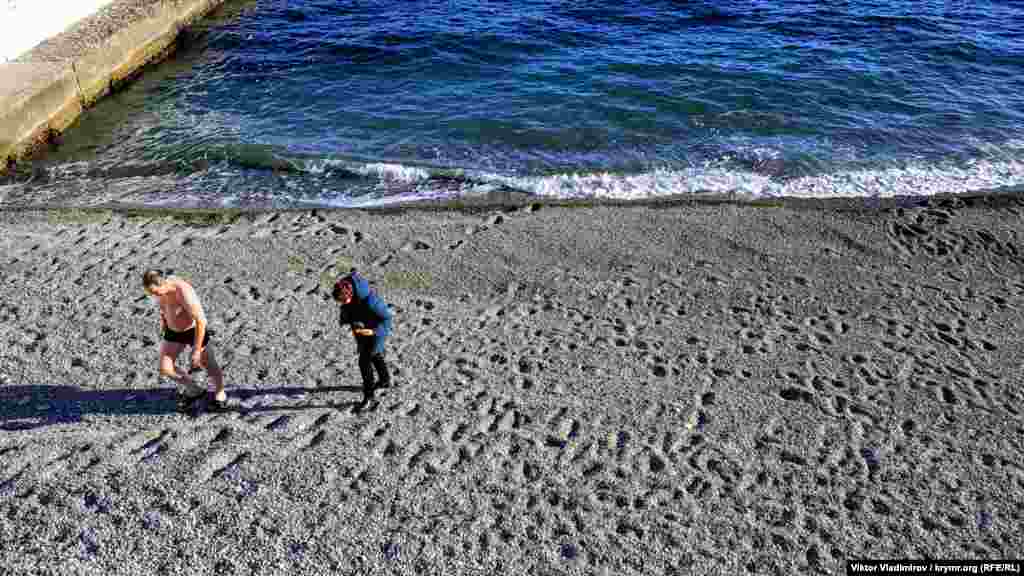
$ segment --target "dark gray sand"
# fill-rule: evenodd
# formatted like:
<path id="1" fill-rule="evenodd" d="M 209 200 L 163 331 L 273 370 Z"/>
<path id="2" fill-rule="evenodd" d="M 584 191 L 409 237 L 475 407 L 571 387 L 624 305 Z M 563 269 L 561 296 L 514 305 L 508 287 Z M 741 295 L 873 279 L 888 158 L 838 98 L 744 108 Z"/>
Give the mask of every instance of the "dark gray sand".
<path id="1" fill-rule="evenodd" d="M 847 558 L 1012 558 L 1024 555 L 1024 368 L 1024 196 L 902 200 L 877 206 L 839 202 L 695 203 L 579 207 L 530 205 L 450 210 L 253 212 L 9 211 L 0 213 L 0 559 L 5 574 L 843 574 Z M 158 314 L 140 291 L 141 273 L 151 266 L 191 278 L 206 307 L 226 369 L 232 412 L 177 415 L 172 388 L 157 381 Z M 353 339 L 339 331 L 327 290 L 332 275 L 353 265 L 364 271 L 397 315 L 389 352 L 398 387 L 382 394 L 376 411 L 355 414 L 359 381 Z"/>

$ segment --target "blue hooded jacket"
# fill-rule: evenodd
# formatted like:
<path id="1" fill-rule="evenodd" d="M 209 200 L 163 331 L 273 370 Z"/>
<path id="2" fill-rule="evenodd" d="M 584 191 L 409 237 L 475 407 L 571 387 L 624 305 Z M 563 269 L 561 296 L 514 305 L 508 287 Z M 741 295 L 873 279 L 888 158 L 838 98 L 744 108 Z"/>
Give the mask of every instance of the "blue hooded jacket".
<path id="1" fill-rule="evenodd" d="M 353 290 L 353 298 L 351 303 L 340 307 L 339 324 L 343 327 L 348 324 L 361 323 L 367 328 L 373 329 L 375 333 L 373 350 L 373 354 L 381 354 L 384 350 L 384 339 L 390 334 L 392 314 L 385 302 L 371 289 L 367 280 L 354 271 L 347 276 L 352 280 Z"/>

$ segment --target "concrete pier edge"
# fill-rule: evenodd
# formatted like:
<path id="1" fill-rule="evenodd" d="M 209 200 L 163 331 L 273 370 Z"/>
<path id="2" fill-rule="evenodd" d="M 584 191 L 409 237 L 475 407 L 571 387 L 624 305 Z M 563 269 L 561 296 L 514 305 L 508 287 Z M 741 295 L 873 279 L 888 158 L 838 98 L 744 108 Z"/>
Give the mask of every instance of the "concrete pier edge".
<path id="1" fill-rule="evenodd" d="M 14 61 L 0 65 L 0 176 L 11 171 L 21 162 L 46 151 L 52 142 L 87 109 L 129 79 L 146 65 L 162 60 L 174 52 L 178 38 L 183 30 L 222 4 L 224 0 L 117 0 L 106 8 L 78 23 L 64 33 L 46 41 Z M 98 41 L 89 24 L 101 30 Z M 75 37 L 76 28 L 84 40 Z"/>

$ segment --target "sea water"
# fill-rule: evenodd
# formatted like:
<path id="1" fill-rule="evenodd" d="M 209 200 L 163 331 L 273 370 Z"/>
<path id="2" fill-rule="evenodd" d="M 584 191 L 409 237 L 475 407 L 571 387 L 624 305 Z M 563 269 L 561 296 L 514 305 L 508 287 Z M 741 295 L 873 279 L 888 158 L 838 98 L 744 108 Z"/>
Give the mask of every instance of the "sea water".
<path id="1" fill-rule="evenodd" d="M 1016 187 L 1024 183 L 1024 3 L 1011 0 L 692 0 L 447 0 L 234 0 L 187 34 L 178 53 L 84 114 L 61 138 L 59 148 L 0 183 L 0 205 L 126 205 L 230 207 L 373 206 L 423 198 L 449 198 L 515 190 L 545 197 L 639 199 L 685 194 L 809 197 L 923 195 Z"/>

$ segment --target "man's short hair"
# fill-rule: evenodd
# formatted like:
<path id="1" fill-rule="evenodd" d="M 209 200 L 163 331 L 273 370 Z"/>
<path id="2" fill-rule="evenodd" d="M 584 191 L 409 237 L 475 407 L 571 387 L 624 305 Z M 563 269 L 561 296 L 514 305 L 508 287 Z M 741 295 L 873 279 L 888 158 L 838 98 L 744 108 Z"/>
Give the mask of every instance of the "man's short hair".
<path id="1" fill-rule="evenodd" d="M 143 287 L 147 289 L 162 284 L 164 279 L 162 273 L 156 270 L 148 270 L 143 275 Z"/>

